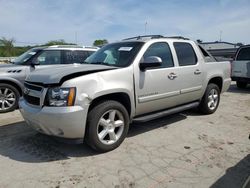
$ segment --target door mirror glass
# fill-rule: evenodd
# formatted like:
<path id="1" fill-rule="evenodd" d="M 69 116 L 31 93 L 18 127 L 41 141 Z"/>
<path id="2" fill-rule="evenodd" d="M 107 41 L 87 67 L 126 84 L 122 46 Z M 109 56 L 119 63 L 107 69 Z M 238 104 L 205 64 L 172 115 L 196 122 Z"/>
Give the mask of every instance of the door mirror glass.
<path id="1" fill-rule="evenodd" d="M 144 71 L 148 68 L 153 68 L 160 67 L 162 64 L 162 59 L 160 57 L 154 56 L 150 56 L 146 58 L 140 63 L 140 70 Z"/>

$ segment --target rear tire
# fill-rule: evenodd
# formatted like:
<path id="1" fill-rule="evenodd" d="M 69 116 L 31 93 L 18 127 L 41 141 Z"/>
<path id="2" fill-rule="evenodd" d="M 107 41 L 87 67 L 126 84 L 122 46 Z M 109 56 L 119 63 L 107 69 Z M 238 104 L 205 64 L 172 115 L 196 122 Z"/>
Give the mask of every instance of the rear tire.
<path id="1" fill-rule="evenodd" d="M 18 107 L 18 103 L 20 96 L 19 92 L 16 88 L 11 85 L 3 83 L 0 83 L 0 113 L 4 113 L 9 112 L 14 110 Z"/>
<path id="2" fill-rule="evenodd" d="M 210 114 L 214 113 L 217 109 L 219 105 L 220 99 L 220 90 L 218 86 L 216 84 L 210 83 L 207 87 L 204 95 L 200 103 L 199 107 L 199 111 L 200 111 L 204 114 Z"/>
<path id="3" fill-rule="evenodd" d="M 247 84 L 246 82 L 237 81 L 236 83 L 237 87 L 242 89 L 246 88 Z"/>
<path id="4" fill-rule="evenodd" d="M 129 128 L 129 116 L 127 111 L 125 107 L 119 102 L 110 100 L 111 101 L 105 101 L 101 102 L 91 109 L 88 115 L 86 135 L 85 136 L 87 144 L 95 150 L 101 152 L 105 152 L 110 151 L 118 147 L 122 143 L 126 136 Z"/>

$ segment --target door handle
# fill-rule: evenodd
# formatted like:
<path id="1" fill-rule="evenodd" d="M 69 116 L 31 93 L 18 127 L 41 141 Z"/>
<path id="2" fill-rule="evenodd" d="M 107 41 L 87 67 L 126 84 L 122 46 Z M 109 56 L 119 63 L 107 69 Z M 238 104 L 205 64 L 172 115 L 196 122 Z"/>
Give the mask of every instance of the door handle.
<path id="1" fill-rule="evenodd" d="M 174 73 L 170 73 L 168 76 L 169 79 L 172 80 L 176 78 L 178 76 Z"/>
<path id="2" fill-rule="evenodd" d="M 194 74 L 199 75 L 197 74 L 201 74 L 201 72 L 198 68 L 197 70 L 195 70 Z"/>

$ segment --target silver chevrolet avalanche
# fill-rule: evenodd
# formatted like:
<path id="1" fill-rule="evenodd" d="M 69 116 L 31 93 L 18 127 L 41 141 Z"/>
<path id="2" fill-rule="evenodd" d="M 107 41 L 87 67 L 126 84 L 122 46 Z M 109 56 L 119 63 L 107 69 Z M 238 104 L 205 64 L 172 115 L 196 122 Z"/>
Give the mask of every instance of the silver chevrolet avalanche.
<path id="1" fill-rule="evenodd" d="M 140 36 L 119 42 L 108 44 L 85 60 L 85 64 L 59 66 L 31 72 L 26 79 L 23 97 L 20 101 L 20 110 L 28 125 L 42 133 L 59 137 L 74 139 L 83 139 L 94 149 L 103 152 L 113 150 L 125 140 L 131 121 L 146 122 L 170 114 L 197 107 L 203 114 L 210 114 L 215 112 L 219 105 L 220 99 L 220 94 L 228 89 L 231 81 L 230 74 L 230 62 L 216 62 L 211 55 L 194 42 L 182 37 Z"/>

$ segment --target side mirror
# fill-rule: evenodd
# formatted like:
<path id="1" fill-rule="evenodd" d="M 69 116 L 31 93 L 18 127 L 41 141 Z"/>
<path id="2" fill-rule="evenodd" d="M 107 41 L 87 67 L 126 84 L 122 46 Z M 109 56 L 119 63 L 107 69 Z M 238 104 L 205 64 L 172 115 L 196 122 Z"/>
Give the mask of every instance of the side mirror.
<path id="1" fill-rule="evenodd" d="M 147 68 L 151 68 L 160 67 L 162 64 L 162 59 L 160 57 L 154 56 L 150 56 L 146 58 L 145 59 L 145 60 L 139 64 L 140 69 L 141 71 L 145 71 Z"/>
<path id="2" fill-rule="evenodd" d="M 35 66 L 40 64 L 38 60 L 32 60 L 30 66 L 34 68 Z"/>

